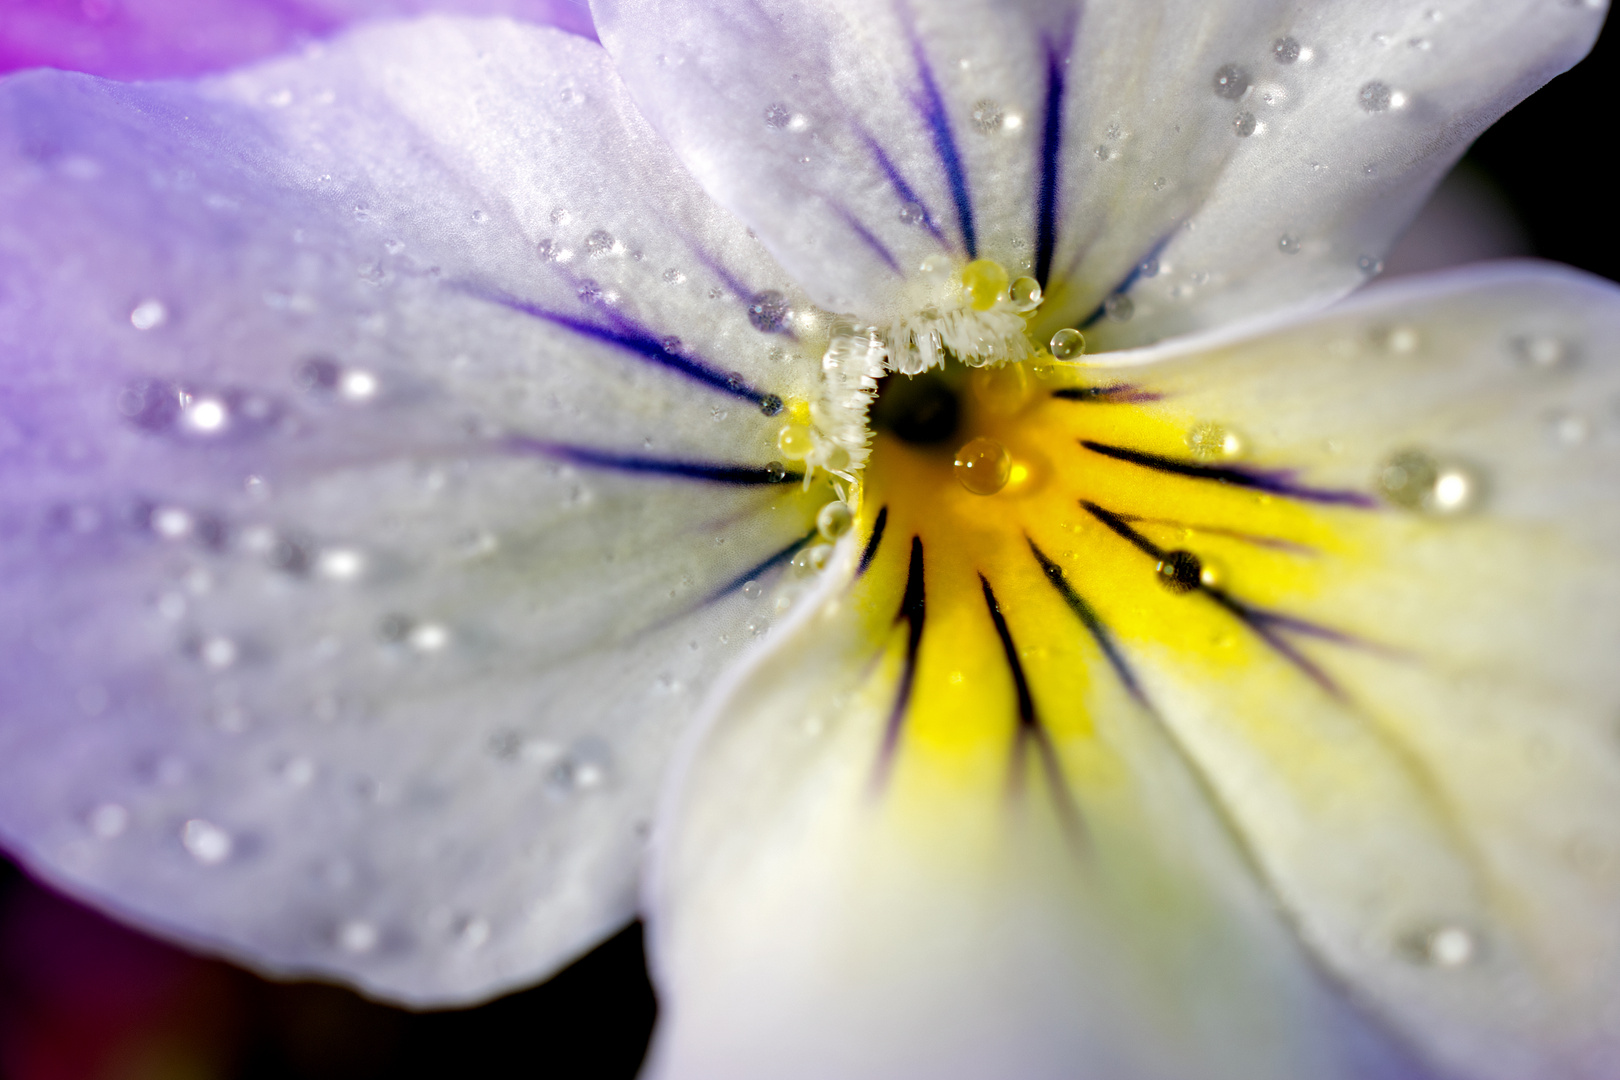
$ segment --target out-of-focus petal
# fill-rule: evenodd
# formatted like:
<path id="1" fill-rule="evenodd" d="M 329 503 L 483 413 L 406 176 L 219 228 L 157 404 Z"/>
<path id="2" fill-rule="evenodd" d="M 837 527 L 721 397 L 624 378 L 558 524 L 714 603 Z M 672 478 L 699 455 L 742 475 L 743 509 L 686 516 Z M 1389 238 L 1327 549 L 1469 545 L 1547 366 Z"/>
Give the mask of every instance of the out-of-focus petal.
<path id="1" fill-rule="evenodd" d="M 622 95 L 601 47 L 572 35 L 500 21 L 432 20 L 359 32 L 315 59 L 277 64 L 200 86 L 125 86 L 51 72 L 13 77 L 0 88 L 0 367 L 0 832 L 31 868 L 136 922 L 280 972 L 323 972 L 412 1003 L 464 1001 L 537 979 L 630 916 L 646 819 L 668 745 L 712 674 L 766 625 L 787 558 L 813 528 L 816 496 L 773 462 L 780 401 L 805 397 L 816 367 L 797 363 L 792 327 L 755 328 L 748 289 L 792 290 L 758 245 L 684 176 Z"/>
<path id="2" fill-rule="evenodd" d="M 1409 2 L 1335 3 L 1069 2 L 718 5 L 684 0 L 596 0 L 599 31 L 644 112 L 717 199 L 748 222 L 821 304 L 865 314 L 906 303 L 898 284 L 929 256 L 994 258 L 1048 286 L 1037 338 L 1067 324 L 1088 327 L 1098 348 L 1137 344 L 1269 309 L 1324 300 L 1358 285 L 1474 134 L 1588 49 L 1602 20 L 1601 5 L 1482 1 L 1444 8 Z"/>
<path id="3" fill-rule="evenodd" d="M 584 0 L 285 0 L 0 0 L 0 73 L 32 67 L 55 67 L 123 79 L 167 78 L 202 74 L 252 62 L 331 34 L 356 21 L 442 12 L 470 15 L 501 15 L 595 37 Z"/>
<path id="4" fill-rule="evenodd" d="M 1313 319 L 1175 343 L 1043 384 L 1013 413 L 1006 384 L 970 383 L 965 425 L 995 425 L 1021 475 L 989 500 L 955 484 L 951 454 L 879 439 L 847 568 L 865 572 L 741 679 L 724 700 L 668 805 L 651 898 L 656 968 L 667 998 L 663 1058 L 671 1076 L 744 1074 L 774 1052 L 807 1075 L 1071 1076 L 1080 1065 L 1106 1076 L 1384 1075 L 1406 1060 L 1448 1075 L 1514 1080 L 1619 1076 L 1614 1015 L 1620 996 L 1620 749 L 1616 745 L 1620 508 L 1612 495 L 1620 452 L 1620 295 L 1613 285 L 1554 267 L 1509 264 L 1382 287 Z M 1347 990 L 1336 1007 L 1321 994 L 1323 978 Z M 1382 1066 L 1356 1057 L 1371 1045 L 1393 1056 Z"/>

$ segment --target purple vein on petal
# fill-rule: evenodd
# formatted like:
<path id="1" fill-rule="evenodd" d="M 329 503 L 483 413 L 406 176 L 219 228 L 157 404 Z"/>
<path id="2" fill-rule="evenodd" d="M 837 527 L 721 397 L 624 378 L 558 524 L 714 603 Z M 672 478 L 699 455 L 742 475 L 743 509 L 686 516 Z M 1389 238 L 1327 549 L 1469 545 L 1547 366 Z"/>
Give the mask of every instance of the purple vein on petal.
<path id="1" fill-rule="evenodd" d="M 524 435 L 511 435 L 500 439 L 500 445 L 509 452 L 527 455 L 538 455 L 573 464 L 624 472 L 666 476 L 733 485 L 768 485 L 794 482 L 803 478 L 799 473 L 761 466 L 732 463 L 661 458 L 565 444 Z"/>
<path id="2" fill-rule="evenodd" d="M 893 253 L 846 208 L 840 204 L 832 203 L 831 207 L 842 217 L 854 233 L 870 248 L 898 275 L 903 275 L 900 265 Z"/>
<path id="3" fill-rule="evenodd" d="M 800 551 L 819 538 L 819 530 L 813 526 L 808 532 L 748 569 L 732 578 L 728 583 L 715 590 L 708 598 L 709 603 L 742 589 L 748 582 L 756 579 L 788 562 Z"/>
<path id="4" fill-rule="evenodd" d="M 977 240 L 973 209 L 967 177 L 938 85 L 909 10 L 902 3 L 900 14 L 909 36 L 922 92 L 912 101 L 927 125 L 936 153 L 945 172 L 956 208 L 964 248 L 969 259 L 977 259 Z"/>
<path id="5" fill-rule="evenodd" d="M 1064 98 L 1066 87 L 1065 73 L 1073 50 L 1075 30 L 1072 24 L 1067 35 L 1067 43 L 1060 49 L 1050 38 L 1044 43 L 1047 61 L 1046 85 L 1040 158 L 1040 177 L 1037 195 L 1036 257 L 1033 275 L 1045 290 L 1049 288 L 1049 277 L 1056 241 L 1058 196 Z"/>
<path id="6" fill-rule="evenodd" d="M 617 313 L 607 313 L 613 325 L 609 326 L 549 310 L 494 287 L 464 282 L 451 285 L 465 294 L 547 322 L 581 336 L 593 339 L 631 353 L 644 361 L 673 370 L 699 383 L 762 406 L 771 401 L 780 401 L 776 396 L 751 386 L 736 376 L 719 370 L 703 361 L 668 351 L 659 339 L 633 321 Z"/>
<path id="7" fill-rule="evenodd" d="M 920 209 L 922 217 L 922 224 L 942 246 L 948 246 L 932 211 L 905 178 L 881 144 L 868 132 L 862 130 L 861 135 L 877 163 L 904 205 L 912 205 Z"/>
<path id="8" fill-rule="evenodd" d="M 1181 223 L 1177 222 L 1154 243 L 1147 253 L 1136 261 L 1129 272 L 1106 295 L 1104 299 L 1079 325 L 1081 329 L 1089 328 L 1102 318 L 1106 311 L 1106 297 L 1121 295 L 1129 291 L 1143 275 L 1145 267 L 1156 260 L 1177 232 Z"/>

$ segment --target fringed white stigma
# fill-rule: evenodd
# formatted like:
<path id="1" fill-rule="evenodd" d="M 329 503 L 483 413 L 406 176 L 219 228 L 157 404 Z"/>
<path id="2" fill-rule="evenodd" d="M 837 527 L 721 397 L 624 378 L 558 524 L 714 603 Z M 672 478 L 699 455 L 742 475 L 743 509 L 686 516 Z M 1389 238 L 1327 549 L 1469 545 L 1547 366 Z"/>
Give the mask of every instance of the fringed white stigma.
<path id="1" fill-rule="evenodd" d="M 877 394 L 879 380 L 885 373 L 885 346 L 876 328 L 839 317 L 832 322 L 829 344 L 822 360 L 823 378 L 820 396 L 810 403 L 812 449 L 805 459 L 807 484 L 816 467 L 853 482 L 869 456 L 870 431 L 867 422 L 868 411 Z"/>
<path id="2" fill-rule="evenodd" d="M 965 305 L 945 307 L 930 306 L 894 320 L 882 330 L 887 370 L 914 376 L 935 367 L 943 367 L 948 355 L 970 367 L 994 366 L 1025 361 L 1037 353 L 1025 333 L 1026 325 L 1023 316 L 1005 299 L 985 311 Z"/>

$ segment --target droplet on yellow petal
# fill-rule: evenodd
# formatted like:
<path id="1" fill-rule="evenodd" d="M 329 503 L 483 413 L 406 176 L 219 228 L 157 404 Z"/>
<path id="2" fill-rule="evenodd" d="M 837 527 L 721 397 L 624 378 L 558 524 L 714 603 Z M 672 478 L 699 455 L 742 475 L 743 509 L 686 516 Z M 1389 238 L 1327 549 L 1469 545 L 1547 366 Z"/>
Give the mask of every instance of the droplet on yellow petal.
<path id="1" fill-rule="evenodd" d="M 1008 364 L 1003 366 L 974 369 L 969 378 L 970 388 L 975 398 L 986 411 L 995 416 L 1010 416 L 1019 411 L 1028 400 L 1031 387 L 1028 373 L 1022 364 Z"/>
<path id="2" fill-rule="evenodd" d="M 954 463 L 955 476 L 967 491 L 980 495 L 992 495 L 1002 490 L 1007 484 L 1011 470 L 1011 457 L 1006 447 L 999 441 L 984 436 L 969 441 L 956 452 Z"/>
<path id="3" fill-rule="evenodd" d="M 969 264 L 962 272 L 963 287 L 970 304 L 974 309 L 983 311 L 992 308 L 1008 289 L 1009 275 L 1001 265 L 989 259 L 979 259 Z"/>
<path id="4" fill-rule="evenodd" d="M 1238 457 L 1244 450 L 1243 440 L 1237 433 L 1217 423 L 1203 423 L 1191 428 L 1186 437 L 1187 446 L 1195 457 L 1205 460 L 1213 460 Z"/>

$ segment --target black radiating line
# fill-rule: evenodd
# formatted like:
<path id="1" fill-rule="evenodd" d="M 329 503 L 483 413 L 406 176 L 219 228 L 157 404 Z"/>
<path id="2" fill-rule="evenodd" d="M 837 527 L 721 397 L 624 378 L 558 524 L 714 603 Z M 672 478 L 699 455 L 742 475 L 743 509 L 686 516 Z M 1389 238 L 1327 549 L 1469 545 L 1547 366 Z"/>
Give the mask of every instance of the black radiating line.
<path id="1" fill-rule="evenodd" d="M 1151 706 L 1134 673 L 1126 662 L 1111 634 L 1090 605 L 1073 589 L 1060 566 L 1046 555 L 1027 535 L 1026 540 L 1049 582 L 1060 595 L 1071 610 L 1080 620 L 1100 648 L 1131 697 L 1146 708 Z"/>
<path id="2" fill-rule="evenodd" d="M 1049 278 L 1056 237 L 1059 175 L 1063 104 L 1065 89 L 1065 67 L 1070 57 L 1061 54 L 1048 42 L 1047 57 L 1046 90 L 1040 156 L 1040 179 L 1037 191 L 1036 257 L 1033 274 L 1043 290 L 1050 290 Z"/>
<path id="3" fill-rule="evenodd" d="M 1284 626 L 1299 632 L 1310 632 L 1317 636 L 1332 640 L 1342 636 L 1327 628 L 1316 628 L 1312 631 L 1303 630 L 1309 623 L 1291 616 L 1277 615 L 1238 600 L 1224 591 L 1199 582 L 1192 587 L 1233 616 L 1336 700 L 1347 700 L 1347 695 L 1327 673 L 1277 632 L 1277 626 Z M 1129 525 L 1122 517 L 1094 503 L 1082 500 L 1081 505 L 1094 517 L 1120 536 L 1157 561 L 1163 561 L 1168 553 Z"/>
<path id="4" fill-rule="evenodd" d="M 883 506 L 880 510 L 875 520 L 872 534 L 864 550 L 858 569 L 857 577 L 864 575 L 874 560 L 884 535 L 887 519 L 887 507 Z"/>
<path id="5" fill-rule="evenodd" d="M 1105 456 L 1165 473 L 1198 479 L 1230 484 L 1313 502 L 1371 507 L 1377 505 L 1371 497 L 1356 491 L 1316 489 L 1293 483 L 1292 472 L 1252 470 L 1229 466 L 1207 465 L 1088 440 L 1080 440 L 1080 444 L 1087 449 Z"/>
<path id="6" fill-rule="evenodd" d="M 897 745 L 905 712 L 911 698 L 926 613 L 923 546 L 920 537 L 913 536 L 906 588 L 895 622 L 906 621 L 908 625 L 907 652 L 895 701 L 886 726 L 878 765 L 877 780 L 880 787 L 889 772 Z"/>
<path id="7" fill-rule="evenodd" d="M 1003 613 L 988 580 L 980 573 L 984 597 L 1014 680 L 1018 701 L 1019 725 L 1013 752 L 1011 781 L 1015 791 L 1022 785 L 1025 745 L 1034 743 L 1063 829 L 1073 842 L 1083 842 L 1085 832 L 1078 808 L 1069 789 L 1049 733 L 1038 720 L 1025 673 Z"/>
<path id="8" fill-rule="evenodd" d="M 1081 402 L 1112 404 L 1131 404 L 1152 402 L 1162 400 L 1164 396 L 1161 392 L 1146 390 L 1129 382 L 1111 385 L 1088 387 L 1064 387 L 1053 392 L 1052 397 L 1062 400 Z"/>

